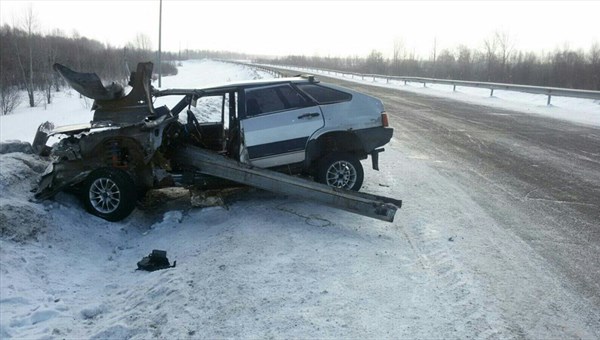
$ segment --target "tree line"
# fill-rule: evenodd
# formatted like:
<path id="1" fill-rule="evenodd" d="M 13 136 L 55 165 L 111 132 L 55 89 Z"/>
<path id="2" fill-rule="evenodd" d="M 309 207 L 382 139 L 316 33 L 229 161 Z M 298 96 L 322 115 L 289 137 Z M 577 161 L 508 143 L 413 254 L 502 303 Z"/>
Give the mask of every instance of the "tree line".
<path id="1" fill-rule="evenodd" d="M 126 85 L 130 70 L 134 72 L 138 62 L 152 61 L 156 60 L 156 52 L 152 50 L 150 38 L 143 34 L 138 34 L 133 42 L 128 43 L 125 47 L 119 48 L 83 37 L 76 33 L 69 36 L 58 30 L 43 34 L 36 31 L 35 15 L 29 12 L 19 27 L 7 25 L 0 27 L 0 114 L 9 114 L 24 99 L 30 107 L 52 102 L 53 93 L 60 91 L 65 85 L 64 81 L 52 68 L 53 63 L 60 63 L 79 72 L 95 72 L 102 79 L 116 82 Z M 161 72 L 164 76 L 178 73 L 175 64 L 177 53 L 162 53 Z M 26 98 L 22 98 L 22 93 L 26 93 Z"/>
<path id="2" fill-rule="evenodd" d="M 58 29 L 44 35 L 36 30 L 35 17 L 32 12 L 28 12 L 21 24 L 16 27 L 6 24 L 0 28 L 0 114 L 10 114 L 24 99 L 30 107 L 52 103 L 54 93 L 62 90 L 66 85 L 64 81 L 52 68 L 53 63 L 59 63 L 79 72 L 94 72 L 104 81 L 112 81 L 125 85 L 128 81 L 130 71 L 135 71 L 138 62 L 157 61 L 157 51 L 153 50 L 151 40 L 146 34 L 137 34 L 134 40 L 122 47 L 116 47 L 83 37 L 76 33 L 68 35 Z M 203 50 L 186 50 L 178 52 L 161 52 L 161 75 L 177 75 L 177 67 L 180 60 L 209 58 L 220 59 L 249 59 L 248 55 L 234 52 Z M 155 65 L 154 72 L 159 70 Z M 26 97 L 22 98 L 24 92 Z"/>
<path id="3" fill-rule="evenodd" d="M 503 34 L 497 33 L 491 38 L 486 40 L 481 50 L 471 49 L 462 45 L 453 49 L 444 49 L 438 52 L 434 47 L 431 57 L 425 60 L 405 52 L 400 46 L 395 45 L 392 58 L 385 58 L 382 52 L 374 50 L 366 57 L 353 56 L 349 57 L 332 57 L 293 55 L 272 59 L 261 58 L 256 61 L 272 64 L 322 68 L 358 73 L 421 77 L 474 81 L 493 82 L 590 90 L 600 90 L 600 44 L 596 43 L 587 51 L 570 49 L 566 47 L 547 53 L 538 53 L 518 51 L 512 48 L 510 43 Z"/>
<path id="4" fill-rule="evenodd" d="M 427 59 L 416 57 L 414 52 L 408 53 L 401 42 L 395 42 L 392 57 L 387 59 L 381 52 L 374 50 L 367 56 L 327 57 L 296 55 L 275 58 L 269 57 L 254 57 L 244 53 L 206 50 L 186 50 L 178 52 L 162 52 L 161 72 L 164 76 L 178 73 L 176 65 L 180 60 L 209 58 L 222 59 L 253 59 L 258 62 L 332 69 L 348 72 L 494 82 L 594 90 L 600 90 L 600 46 L 597 42 L 587 51 L 570 49 L 566 47 L 547 53 L 522 52 L 514 49 L 509 35 L 498 32 L 484 42 L 482 49 L 471 49 L 465 46 L 437 51 L 435 42 L 431 57 Z M 38 33 L 35 16 L 31 9 L 17 27 L 6 25 L 0 27 L 0 114 L 9 114 L 24 99 L 30 107 L 52 102 L 53 94 L 65 86 L 64 82 L 51 67 L 55 63 L 60 63 L 80 72 L 95 72 L 104 80 L 115 81 L 125 85 L 128 79 L 130 70 L 134 71 L 138 62 L 157 60 L 157 52 L 153 50 L 151 40 L 147 35 L 138 34 L 133 41 L 122 47 L 115 47 L 74 33 L 69 36 L 58 29 L 46 34 Z M 24 92 L 27 98 L 20 98 Z"/>

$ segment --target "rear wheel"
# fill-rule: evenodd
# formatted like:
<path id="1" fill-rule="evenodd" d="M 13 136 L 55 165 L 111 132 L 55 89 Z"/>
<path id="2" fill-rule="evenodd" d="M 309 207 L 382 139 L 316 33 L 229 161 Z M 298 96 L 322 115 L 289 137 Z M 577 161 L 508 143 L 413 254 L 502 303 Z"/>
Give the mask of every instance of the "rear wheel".
<path id="1" fill-rule="evenodd" d="M 84 190 L 82 194 L 85 206 L 87 211 L 108 221 L 118 221 L 123 219 L 129 215 L 135 207 L 136 195 L 136 189 L 133 181 L 127 173 L 121 170 L 110 168 L 103 168 L 94 171 L 89 175 L 85 182 Z"/>
<path id="2" fill-rule="evenodd" d="M 317 181 L 329 186 L 357 191 L 361 188 L 364 178 L 364 174 L 362 166 L 359 160 L 353 155 L 349 153 L 335 153 L 326 157 L 319 162 L 316 178 Z"/>

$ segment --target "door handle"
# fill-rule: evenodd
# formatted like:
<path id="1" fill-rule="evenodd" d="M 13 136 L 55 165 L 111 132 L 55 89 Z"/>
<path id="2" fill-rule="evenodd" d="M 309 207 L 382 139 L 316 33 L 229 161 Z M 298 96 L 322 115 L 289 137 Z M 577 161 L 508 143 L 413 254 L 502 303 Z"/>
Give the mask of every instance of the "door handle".
<path id="1" fill-rule="evenodd" d="M 297 117 L 298 119 L 302 119 L 316 117 L 320 115 L 319 113 L 305 113 L 307 114 L 303 114 Z"/>

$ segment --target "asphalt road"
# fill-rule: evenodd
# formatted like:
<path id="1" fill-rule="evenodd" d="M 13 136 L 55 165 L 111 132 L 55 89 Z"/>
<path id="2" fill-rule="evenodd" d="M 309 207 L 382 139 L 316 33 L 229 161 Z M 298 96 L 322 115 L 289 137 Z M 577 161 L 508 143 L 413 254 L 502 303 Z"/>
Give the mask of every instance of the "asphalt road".
<path id="1" fill-rule="evenodd" d="M 431 162 L 430 166 L 437 167 L 439 172 L 459 184 L 499 225 L 515 234 L 541 257 L 550 263 L 566 285 L 596 306 L 600 306 L 600 128 L 552 119 L 537 115 L 505 110 L 391 89 L 360 84 L 319 76 L 321 80 L 342 85 L 379 98 L 383 101 L 392 126 L 395 130 L 394 137 L 408 148 L 440 162 Z M 410 201 L 410 191 L 402 197 L 406 202 Z"/>

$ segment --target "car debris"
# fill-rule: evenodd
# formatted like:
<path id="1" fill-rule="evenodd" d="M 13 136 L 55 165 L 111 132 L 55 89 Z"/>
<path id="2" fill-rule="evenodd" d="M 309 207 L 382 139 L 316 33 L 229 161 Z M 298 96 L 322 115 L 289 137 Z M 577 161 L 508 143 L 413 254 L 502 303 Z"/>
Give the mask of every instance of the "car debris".
<path id="1" fill-rule="evenodd" d="M 396 211 L 402 205 L 400 200 L 357 192 L 362 185 L 364 176 L 361 160 L 371 156 L 373 169 L 379 170 L 379 154 L 394 134 L 380 100 L 342 87 L 321 83 L 312 76 L 260 80 L 231 83 L 209 88 L 156 90 L 151 85 L 152 63 L 139 63 L 130 78 L 131 91 L 127 94 L 119 84 L 103 85 L 97 74 L 76 72 L 56 63 L 54 68 L 75 90 L 94 100 L 92 122 L 56 128 L 49 121 L 39 127 L 32 146 L 37 154 L 50 156 L 51 163 L 42 176 L 35 194 L 36 200 L 48 199 L 63 189 L 79 193 L 88 212 L 110 221 L 118 221 L 128 216 L 135 207 L 135 202 L 149 189 L 180 185 L 207 190 L 242 184 L 299 197 L 387 221 L 392 221 Z M 154 107 L 154 99 L 175 95 L 181 99 L 172 107 Z M 51 137 L 60 137 L 59 141 L 50 147 L 46 144 Z"/>
<path id="2" fill-rule="evenodd" d="M 167 252 L 163 250 L 158 250 L 154 249 L 148 256 L 142 258 L 137 264 L 137 270 L 154 271 L 163 269 L 172 268 L 176 267 L 176 261 L 173 262 L 173 265 L 171 265 L 167 257 Z"/>

